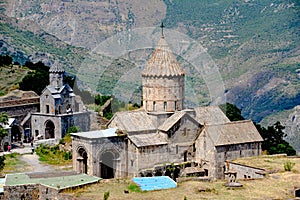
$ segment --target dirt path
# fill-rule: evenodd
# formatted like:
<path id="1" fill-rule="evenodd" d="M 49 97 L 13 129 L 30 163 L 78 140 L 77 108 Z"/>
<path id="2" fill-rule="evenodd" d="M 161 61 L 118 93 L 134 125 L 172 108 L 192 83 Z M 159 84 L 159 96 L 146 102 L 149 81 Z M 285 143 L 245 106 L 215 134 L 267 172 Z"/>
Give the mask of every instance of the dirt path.
<path id="1" fill-rule="evenodd" d="M 42 165 L 38 159 L 38 156 L 35 154 L 25 154 L 21 156 L 20 159 L 25 162 L 30 166 L 28 172 L 49 172 L 56 171 L 53 168 L 48 165 L 43 164 Z"/>

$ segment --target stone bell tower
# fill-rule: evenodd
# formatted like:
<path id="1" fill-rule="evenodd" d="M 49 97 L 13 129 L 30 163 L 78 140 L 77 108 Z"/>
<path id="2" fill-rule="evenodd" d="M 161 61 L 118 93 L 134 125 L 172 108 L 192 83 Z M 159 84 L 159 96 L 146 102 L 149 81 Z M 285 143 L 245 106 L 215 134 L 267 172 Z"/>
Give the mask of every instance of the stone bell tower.
<path id="1" fill-rule="evenodd" d="M 173 112 L 178 110 L 182 110 L 184 106 L 184 78 L 185 74 L 183 70 L 180 66 L 176 59 L 176 58 L 170 50 L 163 34 L 163 23 L 162 26 L 162 35 L 155 49 L 147 63 L 145 68 L 142 73 L 143 99 L 143 105 L 144 109 L 148 112 Z"/>
<path id="2" fill-rule="evenodd" d="M 49 83 L 51 84 L 48 84 L 54 88 L 58 89 L 62 87 L 64 84 L 64 76 L 65 70 L 60 65 L 56 64 L 55 64 L 51 66 L 49 72 Z"/>

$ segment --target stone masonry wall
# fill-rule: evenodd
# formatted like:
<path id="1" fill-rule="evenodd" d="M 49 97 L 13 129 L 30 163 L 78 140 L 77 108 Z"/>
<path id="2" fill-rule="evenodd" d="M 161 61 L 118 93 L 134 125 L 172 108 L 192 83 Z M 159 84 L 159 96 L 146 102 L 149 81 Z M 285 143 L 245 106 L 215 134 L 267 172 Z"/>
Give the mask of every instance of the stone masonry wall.
<path id="1" fill-rule="evenodd" d="M 37 184 L 28 184 L 26 185 L 7 186 L 4 186 L 4 199 L 14 199 L 34 200 L 39 200 L 39 185 Z"/>
<path id="2" fill-rule="evenodd" d="M 259 173 L 265 170 L 263 169 L 257 168 L 249 166 L 239 164 L 231 162 L 226 162 L 225 167 L 226 165 L 226 171 L 233 171 L 237 172 L 237 176 L 235 177 L 238 179 L 263 178 L 266 176 L 262 175 L 265 173 Z"/>

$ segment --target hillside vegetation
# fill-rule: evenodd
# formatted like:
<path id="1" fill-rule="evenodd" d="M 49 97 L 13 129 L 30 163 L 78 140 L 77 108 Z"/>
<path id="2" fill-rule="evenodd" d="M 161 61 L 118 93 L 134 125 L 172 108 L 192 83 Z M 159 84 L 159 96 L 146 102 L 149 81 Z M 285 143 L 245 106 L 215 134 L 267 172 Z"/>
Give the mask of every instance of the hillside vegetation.
<path id="1" fill-rule="evenodd" d="M 15 61 L 22 62 L 29 60 L 34 62 L 41 61 L 49 66 L 56 60 L 64 64 L 68 72 L 72 74 L 78 74 L 77 78 L 81 80 L 80 86 L 92 91 L 117 96 L 123 96 L 116 93 L 132 96 L 131 100 L 139 103 L 141 94 L 140 79 L 136 76 L 141 70 L 151 51 L 147 50 L 143 52 L 132 52 L 114 60 L 97 55 L 93 49 L 111 36 L 126 30 L 130 30 L 148 27 L 158 27 L 162 20 L 166 26 L 166 29 L 179 31 L 201 44 L 209 53 L 221 74 L 225 87 L 226 101 L 234 104 L 241 108 L 243 117 L 259 122 L 268 116 L 281 111 L 293 109 L 300 101 L 300 77 L 299 73 L 300 63 L 300 16 L 300 2 L 296 0 L 263 0 L 259 1 L 251 0 L 240 1 L 226 0 L 196 0 L 132 1 L 117 0 L 105 1 L 55 1 L 14 0 L 10 1 L 4 0 L 1 4 L 0 44 L 1 54 L 8 54 L 13 56 Z M 201 76 L 194 73 L 187 61 L 179 60 L 186 72 L 186 100 L 188 105 L 208 105 L 211 101 L 209 92 Z"/>

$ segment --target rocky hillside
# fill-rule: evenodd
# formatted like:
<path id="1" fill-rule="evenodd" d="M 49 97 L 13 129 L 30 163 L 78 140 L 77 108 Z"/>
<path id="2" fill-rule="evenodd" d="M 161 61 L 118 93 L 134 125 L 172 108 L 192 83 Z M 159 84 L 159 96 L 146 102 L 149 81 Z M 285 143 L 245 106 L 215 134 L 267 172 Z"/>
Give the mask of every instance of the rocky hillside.
<path id="1" fill-rule="evenodd" d="M 1 24 L 0 46 L 2 54 L 8 53 L 14 56 L 18 63 L 27 59 L 34 61 L 41 60 L 47 64 L 51 64 L 54 60 L 58 60 L 66 65 L 67 70 L 71 73 L 81 75 L 81 79 L 92 90 L 104 93 L 114 93 L 116 86 L 125 85 L 129 87 L 134 87 L 135 99 L 139 97 L 140 87 L 132 82 L 136 82 L 136 73 L 140 71 L 151 50 L 131 52 L 114 61 L 97 54 L 96 48 L 112 36 L 125 31 L 145 29 L 149 27 L 158 27 L 162 20 L 166 26 L 166 30 L 178 31 L 202 45 L 216 65 L 224 84 L 226 101 L 236 104 L 242 111 L 243 116 L 259 122 L 265 117 L 281 111 L 292 109 L 300 103 L 300 52 L 299 23 L 300 3 L 296 0 L 240 0 L 236 1 L 228 0 L 163 0 L 137 0 L 72 1 L 66 0 L 62 1 L 54 0 L 50 1 L 42 0 L 38 1 L 30 0 L 1 0 Z M 201 75 L 195 75 L 194 70 L 187 62 L 180 60 L 187 73 L 187 100 L 201 105 L 210 103 L 210 91 Z"/>

